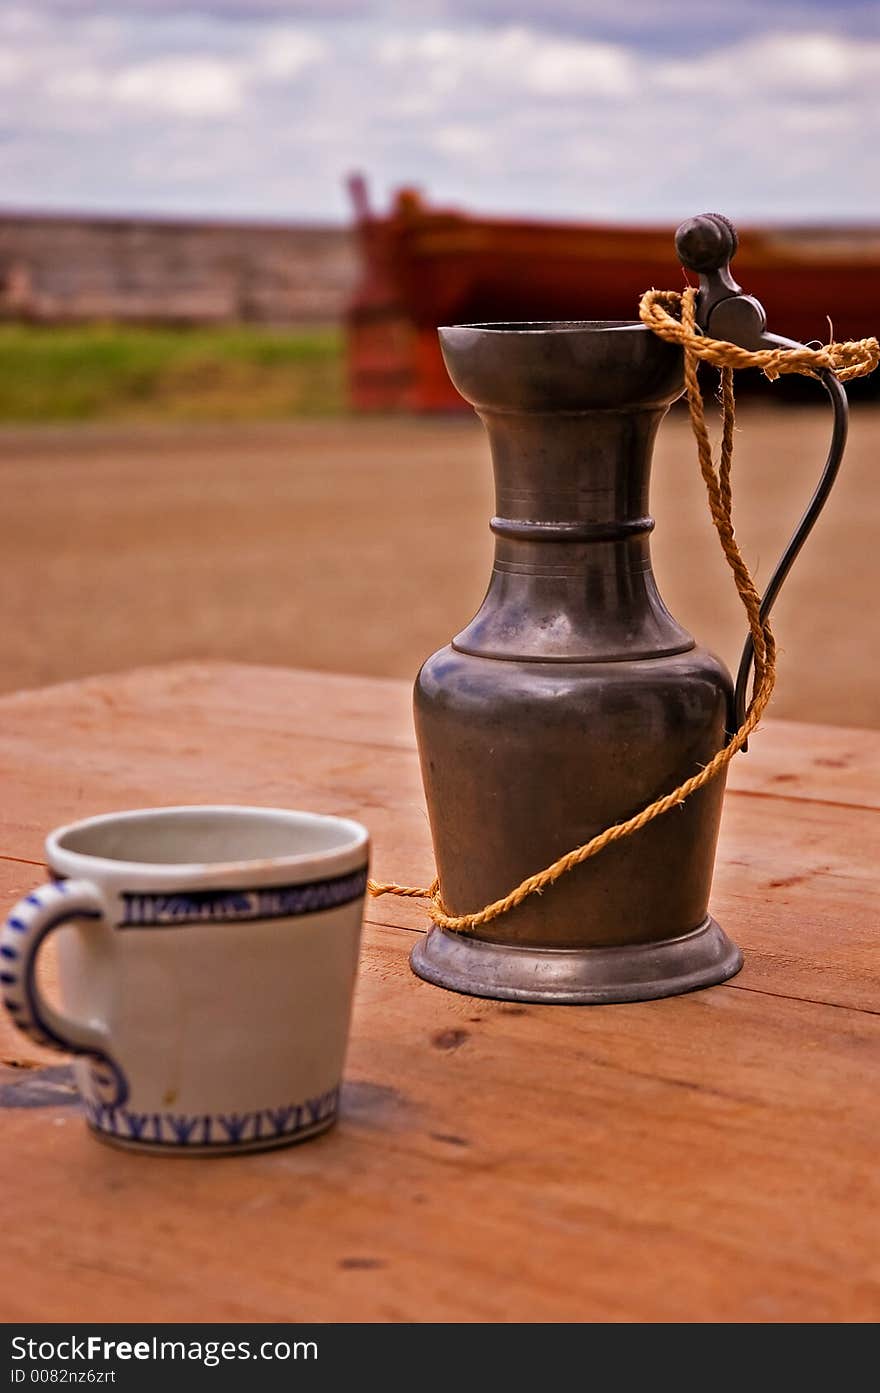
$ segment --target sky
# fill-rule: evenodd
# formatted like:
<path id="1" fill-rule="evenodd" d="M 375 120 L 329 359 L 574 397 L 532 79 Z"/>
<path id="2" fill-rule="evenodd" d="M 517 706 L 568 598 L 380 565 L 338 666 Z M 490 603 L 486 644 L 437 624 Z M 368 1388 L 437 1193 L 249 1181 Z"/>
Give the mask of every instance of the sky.
<path id="1" fill-rule="evenodd" d="M 708 207 L 745 221 L 801 222 L 880 221 L 880 4 L 873 0 L 396 0 L 15 0 L 0 4 L 0 205 L 13 208 L 341 222 L 350 215 L 343 181 L 352 170 L 363 171 L 379 210 L 399 185 L 415 185 L 435 204 L 491 213 L 667 223 Z"/>

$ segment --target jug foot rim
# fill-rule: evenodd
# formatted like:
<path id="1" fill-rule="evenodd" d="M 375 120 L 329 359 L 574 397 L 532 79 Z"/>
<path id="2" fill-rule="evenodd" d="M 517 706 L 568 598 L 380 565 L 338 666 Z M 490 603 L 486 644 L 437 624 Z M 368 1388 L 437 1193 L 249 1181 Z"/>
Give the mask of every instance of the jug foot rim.
<path id="1" fill-rule="evenodd" d="M 681 994 L 724 982 L 736 974 L 743 965 L 743 954 L 710 915 L 695 930 L 672 938 L 646 943 L 575 949 L 522 947 L 475 939 L 434 927 L 414 946 L 409 959 L 413 972 L 425 981 L 454 992 L 484 998 L 554 1004 L 597 1005 L 643 1001 Z"/>

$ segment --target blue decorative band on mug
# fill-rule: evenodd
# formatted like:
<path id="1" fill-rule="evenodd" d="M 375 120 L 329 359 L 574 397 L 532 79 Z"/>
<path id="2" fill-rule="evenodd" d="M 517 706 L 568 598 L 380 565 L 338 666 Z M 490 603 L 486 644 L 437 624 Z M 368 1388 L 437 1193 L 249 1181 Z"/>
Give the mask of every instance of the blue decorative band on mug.
<path id="1" fill-rule="evenodd" d="M 215 889 L 157 893 L 137 891 L 122 893 L 124 917 L 117 927 L 123 929 L 154 927 L 177 927 L 205 923 L 254 922 L 305 915 L 336 908 L 361 898 L 366 892 L 367 867 L 333 878 L 291 885 L 264 886 L 253 889 Z"/>
<path id="2" fill-rule="evenodd" d="M 87 1120 L 95 1130 L 127 1142 L 172 1148 L 229 1148 L 239 1146 L 246 1148 L 258 1144 L 265 1145 L 275 1140 L 280 1142 L 330 1124 L 338 1113 L 339 1087 L 299 1103 L 253 1111 L 213 1114 L 191 1114 L 172 1112 L 140 1112 L 84 1099 Z"/>

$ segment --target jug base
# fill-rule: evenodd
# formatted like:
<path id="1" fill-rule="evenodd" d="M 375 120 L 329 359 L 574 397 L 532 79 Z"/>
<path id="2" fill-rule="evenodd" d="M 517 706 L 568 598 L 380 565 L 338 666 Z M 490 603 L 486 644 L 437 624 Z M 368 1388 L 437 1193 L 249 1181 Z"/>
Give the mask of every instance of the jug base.
<path id="1" fill-rule="evenodd" d="M 484 941 L 435 927 L 413 949 L 410 959 L 412 970 L 424 980 L 453 991 L 479 997 L 553 1004 L 604 1004 L 642 1001 L 680 994 L 723 982 L 737 973 L 743 964 L 742 953 L 710 915 L 699 927 L 684 935 L 654 942 L 604 947 L 568 949 L 524 947 Z"/>

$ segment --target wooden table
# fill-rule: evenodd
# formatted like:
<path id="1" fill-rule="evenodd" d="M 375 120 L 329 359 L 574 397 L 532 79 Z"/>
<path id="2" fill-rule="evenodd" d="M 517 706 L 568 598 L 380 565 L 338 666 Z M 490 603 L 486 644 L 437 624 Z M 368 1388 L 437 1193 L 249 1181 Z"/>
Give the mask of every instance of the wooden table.
<path id="1" fill-rule="evenodd" d="M 207 1161 L 131 1156 L 95 1143 L 84 1131 L 64 1064 L 2 1026 L 3 1313 L 6 1320 L 315 1320 L 842 1321 L 880 1318 L 878 849 L 880 734 L 770 721 L 732 772 L 713 898 L 713 911 L 746 951 L 746 968 L 729 984 L 673 1000 L 599 1008 L 519 1006 L 447 994 L 412 977 L 406 957 L 425 920 L 417 903 L 387 899 L 370 902 L 341 1123 L 321 1140 L 261 1156 Z M 42 838 L 48 827 L 99 811 L 165 802 L 246 801 L 356 815 L 373 829 L 376 873 L 424 884 L 431 861 L 405 683 L 193 662 L 6 696 L 0 703 L 0 758 L 5 792 L 0 813 L 0 889 L 8 903 L 41 878 Z"/>

